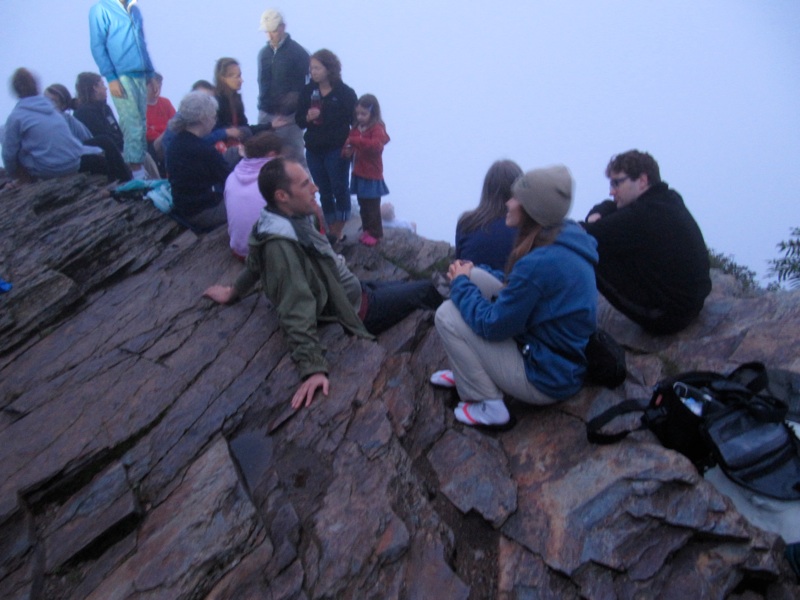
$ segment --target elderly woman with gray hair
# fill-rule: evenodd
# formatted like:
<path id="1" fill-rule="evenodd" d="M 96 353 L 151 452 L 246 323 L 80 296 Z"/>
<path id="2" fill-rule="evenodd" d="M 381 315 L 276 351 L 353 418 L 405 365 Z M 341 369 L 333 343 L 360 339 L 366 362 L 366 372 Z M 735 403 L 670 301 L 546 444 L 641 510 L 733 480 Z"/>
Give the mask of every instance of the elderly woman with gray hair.
<path id="1" fill-rule="evenodd" d="M 192 92 L 183 97 L 177 113 L 168 125 L 177 135 L 168 147 L 166 158 L 169 179 L 172 186 L 173 212 L 196 231 L 208 231 L 227 222 L 223 193 L 224 185 L 230 169 L 221 154 L 210 144 L 202 139 L 211 132 L 216 123 L 218 106 L 216 99 L 203 92 Z"/>

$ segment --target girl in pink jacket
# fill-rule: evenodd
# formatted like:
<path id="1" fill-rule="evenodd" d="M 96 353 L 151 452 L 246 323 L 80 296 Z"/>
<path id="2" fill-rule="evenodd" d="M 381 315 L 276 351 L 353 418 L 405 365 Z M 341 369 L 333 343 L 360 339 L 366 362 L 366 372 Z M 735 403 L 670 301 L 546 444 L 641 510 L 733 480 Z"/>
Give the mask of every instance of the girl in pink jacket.
<path id="1" fill-rule="evenodd" d="M 353 165 L 350 192 L 356 195 L 359 203 L 363 231 L 359 242 L 368 246 L 375 246 L 383 235 L 382 221 L 380 211 L 381 196 L 388 195 L 389 190 L 383 179 L 383 169 L 382 156 L 384 145 L 390 141 L 381 117 L 380 106 L 376 97 L 371 94 L 365 94 L 357 101 L 355 109 L 355 125 L 351 130 L 343 151 L 345 157 L 353 157 Z"/>

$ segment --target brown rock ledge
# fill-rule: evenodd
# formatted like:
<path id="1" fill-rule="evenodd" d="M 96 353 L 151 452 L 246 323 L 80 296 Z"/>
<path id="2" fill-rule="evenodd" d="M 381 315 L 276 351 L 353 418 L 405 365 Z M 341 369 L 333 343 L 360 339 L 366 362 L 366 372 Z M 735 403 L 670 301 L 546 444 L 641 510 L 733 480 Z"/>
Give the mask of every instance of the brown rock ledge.
<path id="1" fill-rule="evenodd" d="M 463 428 L 451 417 L 455 393 L 431 389 L 426 377 L 447 363 L 430 314 L 417 313 L 373 343 L 348 337 L 335 325 L 322 329 L 333 369 L 331 395 L 292 415 L 287 401 L 299 381 L 269 302 L 258 292 L 227 308 L 199 297 L 207 284 L 232 280 L 240 266 L 230 255 L 224 230 L 197 238 L 145 202 L 112 200 L 97 180 L 80 175 L 0 192 L 0 275 L 15 287 L 0 300 L 0 597 L 11 599 L 277 598 L 700 598 L 744 597 L 797 598 L 800 591 L 783 558 L 780 538 L 753 527 L 679 455 L 662 448 L 648 432 L 607 448 L 589 446 L 583 429 L 587 417 L 626 396 L 640 396 L 665 373 L 696 368 L 723 370 L 752 359 L 800 372 L 800 291 L 741 296 L 733 280 L 715 273 L 714 291 L 699 321 L 680 336 L 650 338 L 606 306 L 601 321 L 628 349 L 630 379 L 620 391 L 587 388 L 571 401 L 544 410 L 511 404 L 520 423 L 510 432 L 487 436 Z M 350 244 L 343 251 L 361 278 L 422 277 L 448 260 L 450 246 L 389 230 L 377 251 Z"/>

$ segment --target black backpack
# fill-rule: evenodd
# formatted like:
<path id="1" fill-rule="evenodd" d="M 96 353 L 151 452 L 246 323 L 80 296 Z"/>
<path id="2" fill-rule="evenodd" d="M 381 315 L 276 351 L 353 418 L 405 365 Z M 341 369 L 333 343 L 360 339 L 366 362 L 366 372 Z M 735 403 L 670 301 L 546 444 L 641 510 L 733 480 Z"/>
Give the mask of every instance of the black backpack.
<path id="1" fill-rule="evenodd" d="M 624 349 L 610 334 L 601 328 L 597 329 L 590 337 L 585 350 L 587 362 L 587 371 L 585 379 L 586 383 L 601 385 L 611 389 L 618 387 L 625 381 L 627 372 Z"/>
<path id="2" fill-rule="evenodd" d="M 663 380 L 656 385 L 649 401 L 627 400 L 595 417 L 587 423 L 587 435 L 590 442 L 603 444 L 619 441 L 631 431 L 607 434 L 599 431 L 617 416 L 634 412 L 643 412 L 639 429 L 651 429 L 665 447 L 676 450 L 687 456 L 701 473 L 717 464 L 729 478 L 752 491 L 782 500 L 800 500 L 800 442 L 786 424 L 787 403 L 769 393 L 767 371 L 762 363 L 745 363 L 727 375 L 705 371 L 686 372 Z"/>
<path id="3" fill-rule="evenodd" d="M 616 388 L 625 381 L 627 373 L 625 352 L 621 345 L 606 331 L 598 327 L 591 335 L 584 350 L 584 354 L 587 364 L 587 369 L 584 379 L 584 383 L 599 385 L 612 389 Z M 573 361 L 580 359 L 553 348 L 549 349 L 554 353 Z M 527 347 L 523 347 L 523 356 L 527 356 Z"/>

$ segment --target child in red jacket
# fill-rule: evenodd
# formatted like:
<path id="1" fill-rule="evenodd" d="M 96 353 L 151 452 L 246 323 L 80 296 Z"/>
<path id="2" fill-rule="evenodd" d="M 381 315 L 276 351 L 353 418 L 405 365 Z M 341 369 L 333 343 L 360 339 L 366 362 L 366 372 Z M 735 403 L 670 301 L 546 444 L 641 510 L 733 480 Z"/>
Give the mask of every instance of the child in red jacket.
<path id="1" fill-rule="evenodd" d="M 368 246 L 375 246 L 383 235 L 382 219 L 380 212 L 381 197 L 390 193 L 383 179 L 383 171 L 382 154 L 384 145 L 390 141 L 381 117 L 380 107 L 377 98 L 371 94 L 365 94 L 357 101 L 355 109 L 355 126 L 351 130 L 343 151 L 345 158 L 353 157 L 353 165 L 350 192 L 356 195 L 359 203 L 363 231 L 359 241 Z"/>

